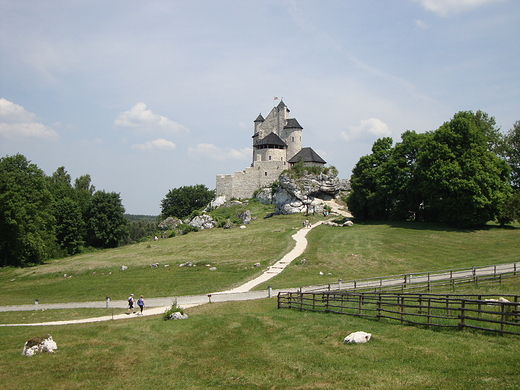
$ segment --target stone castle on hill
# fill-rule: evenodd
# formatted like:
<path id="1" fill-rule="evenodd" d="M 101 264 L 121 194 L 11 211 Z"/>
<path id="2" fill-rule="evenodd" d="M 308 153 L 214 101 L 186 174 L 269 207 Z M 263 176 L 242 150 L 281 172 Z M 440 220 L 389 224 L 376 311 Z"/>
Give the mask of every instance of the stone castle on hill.
<path id="1" fill-rule="evenodd" d="M 253 149 L 252 165 L 242 171 L 238 171 L 233 174 L 217 175 L 216 180 L 216 196 L 225 196 L 227 200 L 233 198 L 240 199 L 251 198 L 256 190 L 267 187 L 277 180 L 280 174 L 285 170 L 291 168 L 293 164 L 301 161 L 306 165 L 324 166 L 326 162 L 310 147 L 302 148 L 302 127 L 295 118 L 289 118 L 289 110 L 282 100 L 280 103 L 272 109 L 265 119 L 260 115 L 254 120 Z"/>

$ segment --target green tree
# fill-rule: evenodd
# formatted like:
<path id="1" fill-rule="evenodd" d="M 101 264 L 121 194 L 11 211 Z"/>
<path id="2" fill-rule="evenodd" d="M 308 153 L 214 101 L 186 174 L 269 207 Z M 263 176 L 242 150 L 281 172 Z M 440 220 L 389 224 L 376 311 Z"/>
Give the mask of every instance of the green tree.
<path id="1" fill-rule="evenodd" d="M 514 125 L 504 137 L 504 154 L 508 163 L 511 168 L 511 181 L 512 185 L 516 190 L 520 190 L 520 121 L 517 121 Z"/>
<path id="2" fill-rule="evenodd" d="M 64 197 L 58 200 L 54 208 L 54 214 L 56 221 L 56 236 L 58 243 L 62 249 L 66 251 L 68 255 L 73 255 L 79 253 L 84 244 L 85 224 L 83 220 L 83 216 L 80 208 L 76 201 L 75 201 L 69 197 Z"/>
<path id="3" fill-rule="evenodd" d="M 47 177 L 49 184 L 49 188 L 54 197 L 56 201 L 65 197 L 74 198 L 74 191 L 71 184 L 71 178 L 63 166 L 57 169 L 51 176 Z"/>
<path id="4" fill-rule="evenodd" d="M 372 147 L 372 154 L 362 157 L 353 169 L 353 173 L 351 179 L 351 184 L 352 190 L 347 199 L 348 208 L 355 217 L 362 220 L 371 219 L 386 219 L 390 216 L 389 211 L 391 207 L 387 193 L 388 189 L 388 181 L 385 174 L 391 155 L 393 141 L 389 136 L 376 141 Z"/>
<path id="5" fill-rule="evenodd" d="M 95 186 L 91 185 L 91 178 L 89 174 L 85 174 L 75 179 L 74 186 L 74 198 L 78 203 L 83 213 L 85 213 L 88 205 L 91 198 L 95 192 Z"/>
<path id="6" fill-rule="evenodd" d="M 86 230 L 86 244 L 98 248 L 108 248 L 117 247 L 127 234 L 127 220 L 124 216 L 125 210 L 122 204 L 119 194 L 114 192 L 96 191 L 89 200 L 85 214 Z"/>
<path id="7" fill-rule="evenodd" d="M 0 260 L 4 266 L 25 266 L 35 264 L 41 264 L 51 256 L 55 250 L 54 217 L 52 212 L 54 203 L 53 197 L 48 187 L 48 183 L 43 172 L 36 165 L 31 163 L 21 154 L 0 158 Z"/>
<path id="8" fill-rule="evenodd" d="M 205 185 L 200 184 L 192 186 L 185 186 L 178 188 L 171 189 L 166 196 L 161 202 L 161 214 L 163 218 L 171 217 L 184 218 L 190 215 L 193 211 L 201 209 L 209 203 L 215 196 L 215 192 L 208 189 Z"/>
<path id="9" fill-rule="evenodd" d="M 477 116 L 470 111 L 457 113 L 452 120 L 443 124 L 439 129 L 434 132 L 432 140 L 425 145 L 425 149 L 420 158 L 421 169 L 420 188 L 425 200 L 425 209 L 427 213 L 427 219 L 452 223 L 460 227 L 470 227 L 480 225 L 495 218 L 499 213 L 501 205 L 508 197 L 510 192 L 509 177 L 509 170 L 506 163 L 490 150 L 485 126 L 481 125 Z"/>

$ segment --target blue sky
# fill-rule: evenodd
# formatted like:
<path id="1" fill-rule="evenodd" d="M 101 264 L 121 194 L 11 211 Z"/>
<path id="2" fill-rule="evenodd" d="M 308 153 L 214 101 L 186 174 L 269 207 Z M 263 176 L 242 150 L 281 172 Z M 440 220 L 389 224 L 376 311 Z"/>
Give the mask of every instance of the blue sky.
<path id="1" fill-rule="evenodd" d="M 434 130 L 460 110 L 482 110 L 495 117 L 502 130 L 507 132 L 520 117 L 520 2 L 515 0 L 307 0 L 214 0 L 122 1 L 70 0 L 37 1 L 0 0 L 0 156 L 22 154 L 50 175 L 62 165 L 73 178 L 89 173 L 96 188 L 120 193 L 127 212 L 135 214 L 159 214 L 161 201 L 170 189 L 187 185 L 204 184 L 213 190 L 216 176 L 242 170 L 251 164 L 253 122 L 260 112 L 265 116 L 281 97 L 303 128 L 303 146 L 310 146 L 340 171 L 340 178 L 349 178 L 357 160 L 368 153 L 375 139 L 390 135 L 396 143 L 405 130 L 425 131 Z"/>

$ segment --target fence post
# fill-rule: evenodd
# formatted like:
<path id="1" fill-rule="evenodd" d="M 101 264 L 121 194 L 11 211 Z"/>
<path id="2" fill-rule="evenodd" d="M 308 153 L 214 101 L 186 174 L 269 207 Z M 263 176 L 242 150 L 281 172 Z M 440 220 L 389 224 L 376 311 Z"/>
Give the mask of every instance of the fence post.
<path id="1" fill-rule="evenodd" d="M 382 303 L 381 298 L 381 294 L 379 294 L 378 297 L 377 315 L 378 320 L 380 320 L 381 314 L 380 315 L 381 309 L 381 305 Z"/>
<path id="2" fill-rule="evenodd" d="M 461 320 L 461 322 L 459 323 L 459 327 L 463 332 L 465 329 L 465 299 L 461 300 L 460 314 L 459 317 Z"/>
<path id="3" fill-rule="evenodd" d="M 431 283 L 430 279 L 430 275 L 429 271 L 427 275 L 428 277 L 428 284 L 427 282 L 428 286 L 428 290 L 430 293 L 431 289 Z"/>

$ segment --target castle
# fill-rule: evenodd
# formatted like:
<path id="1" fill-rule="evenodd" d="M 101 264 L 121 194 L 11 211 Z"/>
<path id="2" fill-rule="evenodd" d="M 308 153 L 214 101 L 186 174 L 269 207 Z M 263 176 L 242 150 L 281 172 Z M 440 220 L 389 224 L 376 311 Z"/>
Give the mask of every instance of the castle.
<path id="1" fill-rule="evenodd" d="M 302 128 L 296 119 L 287 117 L 290 111 L 282 101 L 273 108 L 265 119 L 260 114 L 254 121 L 253 148 L 253 160 L 251 166 L 234 174 L 216 175 L 216 196 L 225 196 L 227 200 L 233 198 L 240 199 L 251 198 L 256 190 L 266 187 L 275 182 L 283 171 L 290 168 L 296 163 L 301 161 L 306 165 L 324 166 L 326 162 L 310 147 L 302 148 Z"/>

